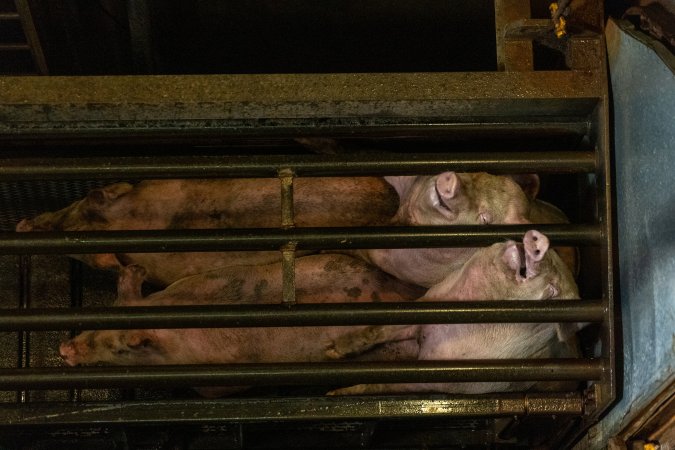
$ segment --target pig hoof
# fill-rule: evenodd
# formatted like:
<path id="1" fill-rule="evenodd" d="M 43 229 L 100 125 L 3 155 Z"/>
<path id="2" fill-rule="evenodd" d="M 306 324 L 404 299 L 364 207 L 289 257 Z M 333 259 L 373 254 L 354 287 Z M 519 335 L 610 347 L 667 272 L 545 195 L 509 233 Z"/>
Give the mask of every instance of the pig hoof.
<path id="1" fill-rule="evenodd" d="M 29 219 L 23 219 L 17 224 L 15 228 L 16 232 L 28 232 L 33 230 L 33 224 L 31 220 Z"/>

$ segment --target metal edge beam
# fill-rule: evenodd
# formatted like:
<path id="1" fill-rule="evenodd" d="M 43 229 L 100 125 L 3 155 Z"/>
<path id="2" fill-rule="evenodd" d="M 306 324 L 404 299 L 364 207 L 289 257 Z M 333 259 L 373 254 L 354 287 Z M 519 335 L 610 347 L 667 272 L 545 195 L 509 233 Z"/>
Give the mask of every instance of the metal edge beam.
<path id="1" fill-rule="evenodd" d="M 96 109 L 89 112 L 89 119 L 104 115 L 107 108 L 119 110 L 145 106 L 160 114 L 159 106 L 172 106 L 174 117 L 184 117 L 192 105 L 206 108 L 210 105 L 238 104 L 249 103 L 264 105 L 310 102 L 317 111 L 325 102 L 376 102 L 380 104 L 395 102 L 459 100 L 464 101 L 517 99 L 565 100 L 598 97 L 602 91 L 602 77 L 591 71 L 549 71 L 545 72 L 457 72 L 435 73 L 343 73 L 319 74 L 210 75 L 104 76 L 62 77 L 0 77 L 0 106 L 15 105 L 69 105 Z M 222 110 L 218 117 L 224 117 Z"/>
<path id="2" fill-rule="evenodd" d="M 349 385 L 359 383 L 444 383 L 467 382 L 600 380 L 606 371 L 606 362 L 601 359 L 505 359 L 499 360 L 416 361 L 408 362 L 345 362 L 216 364 L 210 365 L 186 365 L 44 368 L 0 369 L 0 390 L 31 389 L 98 388 L 126 388 L 149 387 L 158 388 L 179 387 L 274 385 Z"/>
<path id="3" fill-rule="evenodd" d="M 130 402 L 34 403 L 27 405 L 0 405 L 1 431 L 3 426 L 58 424 L 62 425 L 120 423 L 138 424 L 161 423 L 200 423 L 230 421 L 263 422 L 267 421 L 406 418 L 500 416 L 583 414 L 585 401 L 578 392 L 568 393 L 520 393 L 492 394 L 488 396 L 439 395 L 383 397 L 343 397 L 245 398 L 210 400 L 134 401 Z"/>
<path id="4" fill-rule="evenodd" d="M 393 175 L 417 173 L 435 174 L 447 170 L 463 172 L 478 171 L 488 171 L 492 173 L 547 172 L 564 173 L 595 172 L 596 158 L 595 152 L 571 151 L 554 152 L 442 153 L 414 153 L 400 154 L 377 152 L 364 154 L 326 155 L 218 156 L 144 157 L 74 158 L 0 158 L 0 178 L 5 181 L 19 180 L 72 179 L 188 178 L 233 177 L 279 177 L 279 170 L 292 170 L 294 176 L 336 176 Z"/>

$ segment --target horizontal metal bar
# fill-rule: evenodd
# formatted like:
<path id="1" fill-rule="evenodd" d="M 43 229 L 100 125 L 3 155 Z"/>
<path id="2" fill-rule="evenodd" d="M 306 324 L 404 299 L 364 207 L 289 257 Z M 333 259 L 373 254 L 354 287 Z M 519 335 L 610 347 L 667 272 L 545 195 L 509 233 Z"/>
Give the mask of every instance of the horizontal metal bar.
<path id="1" fill-rule="evenodd" d="M 30 50 L 30 46 L 28 44 L 24 43 L 11 43 L 7 44 L 0 44 L 0 51 L 26 51 Z"/>
<path id="2" fill-rule="evenodd" d="M 0 254 L 47 254 L 66 253 L 77 254 L 109 252 L 124 253 L 170 252 L 194 251 L 199 252 L 238 250 L 261 250 L 280 249 L 289 242 L 297 242 L 297 250 L 380 248 L 463 247 L 483 246 L 510 239 L 519 241 L 528 230 L 535 228 L 546 235 L 554 245 L 601 245 L 603 241 L 602 227 L 598 225 L 545 224 L 541 225 L 456 226 L 337 228 L 247 229 L 195 230 L 172 230 L 53 232 L 0 233 Z"/>
<path id="3" fill-rule="evenodd" d="M 27 121 L 0 122 L 0 141 L 16 145 L 33 144 L 37 145 L 54 144 L 66 145 L 99 144 L 153 144 L 216 145 L 258 142 L 268 143 L 280 139 L 294 139 L 300 136 L 332 136 L 336 138 L 375 137 L 452 137 L 463 139 L 490 138 L 497 139 L 516 136 L 545 136 L 549 139 L 558 141 L 573 137 L 578 139 L 590 133 L 590 123 L 586 117 L 555 117 L 546 122 L 516 118 L 484 117 L 469 119 L 465 117 L 439 118 L 390 116 L 384 117 L 373 115 L 365 117 L 352 116 L 328 119 L 298 118 L 281 118 L 273 120 L 257 119 L 226 119 L 186 120 L 172 119 L 129 122 L 119 118 L 106 121 L 89 120 L 57 122 L 35 118 L 26 112 Z M 10 118 L 21 107 L 12 105 L 6 108 Z M 592 110 L 592 106 L 583 106 L 583 111 Z"/>
<path id="4" fill-rule="evenodd" d="M 514 72 L 463 72 L 368 73 L 220 75 L 100 76 L 65 77 L 61 76 L 28 80 L 11 77 L 0 79 L 0 104 L 34 105 L 40 103 L 55 105 L 62 104 L 84 107 L 90 104 L 99 104 L 99 110 L 90 112 L 90 119 L 104 116 L 107 106 L 134 108 L 137 113 L 143 112 L 137 107 L 144 105 L 158 113 L 158 119 L 169 112 L 157 106 L 165 105 L 173 107 L 173 116 L 199 118 L 220 106 L 219 118 L 228 112 L 223 105 L 244 103 L 249 109 L 259 104 L 272 105 L 287 102 L 285 114 L 276 117 L 297 117 L 295 106 L 303 102 L 312 102 L 319 113 L 324 112 L 321 107 L 328 102 L 355 102 L 374 101 L 382 107 L 388 102 L 401 101 L 412 107 L 416 101 L 461 100 L 465 111 L 470 100 L 479 100 L 493 111 L 494 107 L 485 101 L 533 99 L 542 100 L 541 107 L 552 107 L 551 100 L 597 98 L 603 87 L 600 83 L 602 74 L 578 71 L 539 71 L 530 73 Z M 192 105 L 201 105 L 201 114 L 193 115 Z M 414 111 L 410 116 L 419 116 Z M 500 111 L 507 115 L 511 111 Z M 147 118 L 138 114 L 136 118 Z"/>
<path id="5" fill-rule="evenodd" d="M 0 21 L 7 20 L 5 21 L 19 20 L 20 18 L 19 14 L 15 12 L 3 12 L 1 13 L 0 14 Z"/>
<path id="6" fill-rule="evenodd" d="M 37 330 L 167 328 L 269 327 L 339 325 L 465 323 L 481 323 L 598 322 L 602 321 L 606 308 L 601 300 L 589 301 L 512 301 L 448 302 L 311 304 L 284 305 L 280 304 L 258 305 L 210 305 L 88 308 L 66 309 L 62 308 L 0 309 L 0 331 Z"/>
<path id="7" fill-rule="evenodd" d="M 329 155 L 211 156 L 152 157 L 66 158 L 35 159 L 13 158 L 0 159 L 0 179 L 9 180 L 154 178 L 277 177 L 280 169 L 292 168 L 296 176 L 338 176 L 420 174 L 434 174 L 449 170 L 464 172 L 477 171 L 488 171 L 492 173 L 553 172 L 594 172 L 596 157 L 594 152 L 567 151 L 563 152 L 525 152 L 429 154 L 409 153 L 403 154 L 379 153 Z"/>
<path id="8" fill-rule="evenodd" d="M 498 393 L 487 395 L 457 395 L 333 397 L 245 398 L 206 400 L 193 400 L 105 402 L 67 403 L 63 402 L 35 403 L 23 405 L 0 404 L 0 429 L 5 425 L 61 425 L 118 423 L 140 424 L 163 423 L 198 423 L 232 421 L 261 422 L 267 421 L 416 418 L 482 416 L 511 416 L 565 414 L 579 415 L 584 413 L 584 399 L 579 392 L 563 393 Z"/>
<path id="9" fill-rule="evenodd" d="M 409 362 L 338 362 L 259 364 L 141 366 L 9 369 L 0 369 L 0 390 L 33 389 L 94 388 L 174 387 L 274 385 L 325 385 L 367 383 L 485 382 L 492 381 L 538 381 L 599 380 L 606 368 L 603 360 L 565 359 L 506 360 L 419 361 Z"/>

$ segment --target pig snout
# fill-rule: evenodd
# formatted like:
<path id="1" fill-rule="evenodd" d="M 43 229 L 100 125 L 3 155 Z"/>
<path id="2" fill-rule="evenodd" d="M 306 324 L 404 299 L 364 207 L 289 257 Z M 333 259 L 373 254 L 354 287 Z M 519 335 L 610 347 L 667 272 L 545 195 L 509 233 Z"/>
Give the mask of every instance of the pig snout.
<path id="1" fill-rule="evenodd" d="M 549 241 L 547 237 L 541 233 L 535 230 L 529 230 L 525 235 L 523 239 L 523 243 L 527 259 L 536 262 L 541 261 L 549 248 Z"/>
<path id="2" fill-rule="evenodd" d="M 523 245 L 525 253 L 526 273 L 526 278 L 531 278 L 539 273 L 539 263 L 544 257 L 549 248 L 549 241 L 547 237 L 541 233 L 535 230 L 530 230 L 525 235 L 523 239 Z"/>
<path id="3" fill-rule="evenodd" d="M 78 365 L 82 354 L 84 353 L 84 349 L 82 344 L 72 340 L 73 339 L 64 341 L 60 344 L 59 351 L 60 355 L 64 362 L 70 366 L 74 366 Z"/>
<path id="4" fill-rule="evenodd" d="M 34 229 L 34 225 L 32 220 L 26 218 L 26 219 L 21 220 L 16 226 L 15 230 L 18 232 L 28 232 L 33 230 Z"/>
<path id="5" fill-rule="evenodd" d="M 504 261 L 516 274 L 516 278 L 520 281 L 527 280 L 539 274 L 539 264 L 544 258 L 549 248 L 549 241 L 547 237 L 541 233 L 535 230 L 530 230 L 525 234 L 522 245 L 511 240 L 507 242 L 503 257 Z"/>

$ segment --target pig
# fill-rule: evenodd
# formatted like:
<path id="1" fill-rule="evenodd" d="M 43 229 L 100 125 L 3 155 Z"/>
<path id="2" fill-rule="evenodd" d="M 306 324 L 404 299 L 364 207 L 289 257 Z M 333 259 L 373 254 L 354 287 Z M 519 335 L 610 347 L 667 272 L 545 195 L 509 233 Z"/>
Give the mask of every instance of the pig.
<path id="1" fill-rule="evenodd" d="M 384 178 L 396 189 L 400 199 L 398 211 L 392 220 L 393 225 L 464 225 L 497 224 L 567 223 L 565 215 L 553 205 L 535 199 L 539 186 L 538 175 L 531 174 L 508 176 L 498 176 L 485 173 L 467 173 L 445 172 L 435 176 L 401 176 Z M 350 252 L 402 280 L 426 287 L 430 287 L 438 283 L 449 274 L 460 269 L 477 250 L 476 248 L 416 248 L 412 249 L 369 249 Z M 574 250 L 564 250 L 565 261 L 572 267 L 576 266 Z"/>
<path id="2" fill-rule="evenodd" d="M 413 339 L 419 343 L 418 360 L 500 359 L 505 358 L 545 358 L 579 356 L 575 336 L 580 324 L 525 323 L 521 324 L 447 324 L 384 326 L 374 326 L 346 333 L 329 343 L 326 354 L 335 359 L 362 352 L 378 344 Z M 432 301 L 522 299 L 527 300 L 579 300 L 578 290 L 571 272 L 555 252 L 550 252 L 548 238 L 532 229 L 525 234 L 522 245 L 512 241 L 494 244 L 475 252 L 460 271 L 449 276 L 429 290 L 420 300 Z M 534 382 L 496 382 L 492 383 L 426 383 L 404 384 L 364 384 L 330 391 L 329 395 L 344 395 L 413 392 L 435 392 L 477 394 L 489 392 L 523 390 L 532 386 Z M 557 387 L 560 383 L 539 383 L 538 389 L 545 390 L 550 384 Z"/>
<path id="3" fill-rule="evenodd" d="M 126 365 L 328 361 L 352 353 L 358 353 L 372 360 L 407 360 L 443 358 L 520 357 L 545 357 L 550 354 L 549 347 L 558 347 L 561 324 L 489 324 L 485 325 L 426 325 L 366 327 L 362 326 L 258 328 L 121 330 L 86 331 L 60 345 L 60 354 L 68 365 L 104 363 Z M 533 230 L 526 234 L 522 245 L 511 241 L 495 244 L 474 253 L 461 270 L 449 276 L 419 298 L 424 301 L 515 299 L 529 300 L 578 298 L 578 292 L 571 273 L 554 252 L 548 251 L 548 240 L 544 235 Z M 177 282 L 164 290 L 142 299 L 140 291 L 143 273 L 136 265 L 122 269 L 119 285 L 119 305 L 161 305 L 233 302 L 230 296 L 223 296 L 223 282 L 214 282 L 212 290 L 205 281 L 205 274 Z M 405 350 L 368 354 L 379 341 L 404 345 Z M 498 390 L 514 387 L 498 383 L 478 389 L 471 382 L 457 388 L 463 392 Z M 334 279 L 339 284 L 326 283 L 328 291 L 344 291 L 351 283 L 345 285 Z M 441 385 L 426 385 L 417 389 L 447 389 Z M 385 296 L 380 289 L 378 297 L 394 301 L 397 294 Z M 362 279 L 361 289 L 371 285 L 361 273 L 357 279 Z M 361 298 L 372 299 L 372 294 L 363 289 Z M 313 255 L 305 258 L 334 257 L 338 255 Z M 358 344 L 364 334 L 368 338 L 363 345 Z M 335 392 L 339 394 L 355 393 L 347 390 Z M 313 286 L 311 292 L 318 292 L 319 286 Z M 234 302 L 243 300 L 236 295 Z"/>
<path id="4" fill-rule="evenodd" d="M 255 349 L 231 349 L 227 339 L 257 339 L 256 332 L 264 337 L 264 342 L 275 341 L 274 334 L 279 333 L 280 338 L 273 350 L 261 351 L 261 358 L 271 359 L 274 351 L 279 352 L 302 345 L 288 356 L 290 361 L 296 360 L 300 355 L 310 360 L 325 359 L 320 351 L 312 351 L 312 343 L 292 343 L 284 338 L 284 329 L 260 329 L 255 330 L 219 329 L 100 331 L 86 331 L 61 345 L 60 354 L 69 365 L 103 362 L 113 364 L 164 364 L 208 362 L 234 362 L 239 358 L 254 358 Z M 217 269 L 180 279 L 161 291 L 143 298 L 140 289 L 147 272 L 140 266 L 132 264 L 121 269 L 118 284 L 117 306 L 208 304 L 255 304 L 278 303 L 282 297 L 281 263 L 253 266 L 233 266 Z M 296 283 L 296 302 L 301 303 L 375 302 L 412 301 L 425 293 L 422 288 L 404 283 L 358 259 L 339 254 L 318 254 L 298 258 L 295 263 Z M 410 341 L 381 346 L 359 358 L 367 360 L 373 358 L 386 360 L 414 358 L 418 344 Z M 204 396 L 210 397 L 237 392 L 243 388 L 202 388 L 197 391 Z M 216 354 L 208 355 L 216 348 L 220 348 Z M 314 338 L 321 334 L 316 330 Z"/>
<path id="5" fill-rule="evenodd" d="M 543 223 L 565 221 L 565 216 L 554 207 L 534 199 L 539 183 L 537 175 L 498 176 L 481 173 L 445 172 L 437 176 L 411 177 L 386 177 L 386 181 L 395 188 L 395 193 L 383 180 L 374 178 L 299 178 L 296 183 L 296 211 L 298 226 L 349 226 L 394 224 L 403 225 L 437 225 L 499 223 L 529 223 L 529 215 L 537 216 L 535 221 Z M 31 220 L 23 220 L 17 227 L 17 231 L 46 230 L 92 230 L 240 227 L 268 227 L 281 225 L 275 210 L 279 203 L 279 190 L 274 179 L 237 179 L 233 180 L 165 180 L 145 181 L 134 187 L 124 182 L 92 191 L 88 197 L 56 213 L 46 213 Z M 81 259 L 95 267 L 118 269 L 121 265 L 140 264 L 148 270 L 148 280 L 159 286 L 165 286 L 183 277 L 220 267 L 271 263 L 280 260 L 279 252 L 258 252 L 113 254 L 79 255 Z M 430 287 L 448 273 L 459 268 L 476 249 L 458 248 L 437 249 L 380 249 L 345 252 L 359 257 L 408 282 Z M 333 195 L 338 190 L 342 196 Z"/>
<path id="6" fill-rule="evenodd" d="M 16 231 L 52 231 L 190 229 L 237 228 L 264 228 L 281 226 L 281 197 L 279 180 L 270 178 L 253 179 L 173 180 L 146 180 L 134 185 L 123 182 L 93 190 L 84 198 L 59 211 L 44 213 L 32 219 L 24 219 L 16 227 Z M 383 225 L 387 223 L 396 211 L 398 202 L 394 190 L 380 177 L 331 178 L 297 178 L 294 183 L 294 208 L 296 225 L 302 227 Z M 76 257 L 94 267 L 117 270 L 123 265 L 140 264 L 147 270 L 149 281 L 161 287 L 187 276 L 222 267 L 272 263 L 282 258 L 278 251 L 229 252 L 111 254 L 77 255 Z"/>

